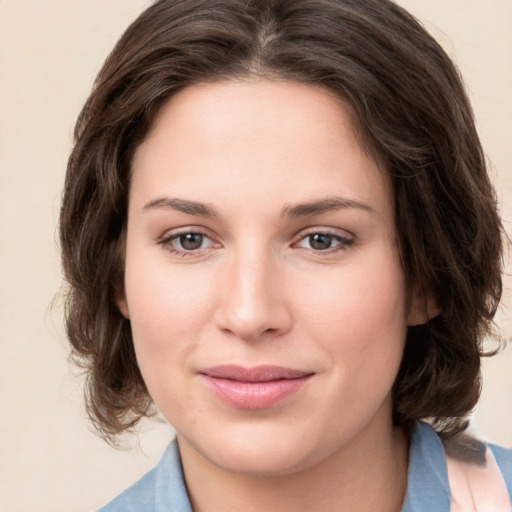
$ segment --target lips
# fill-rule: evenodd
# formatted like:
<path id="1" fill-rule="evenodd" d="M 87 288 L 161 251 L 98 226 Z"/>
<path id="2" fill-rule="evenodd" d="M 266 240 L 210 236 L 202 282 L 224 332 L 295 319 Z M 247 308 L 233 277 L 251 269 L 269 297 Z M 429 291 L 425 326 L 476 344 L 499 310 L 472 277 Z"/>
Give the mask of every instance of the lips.
<path id="1" fill-rule="evenodd" d="M 249 368 L 233 365 L 222 365 L 204 369 L 200 372 L 208 388 L 222 401 L 236 408 L 253 410 L 273 407 L 300 390 L 312 376 L 313 373 L 285 367 L 265 365 Z"/>

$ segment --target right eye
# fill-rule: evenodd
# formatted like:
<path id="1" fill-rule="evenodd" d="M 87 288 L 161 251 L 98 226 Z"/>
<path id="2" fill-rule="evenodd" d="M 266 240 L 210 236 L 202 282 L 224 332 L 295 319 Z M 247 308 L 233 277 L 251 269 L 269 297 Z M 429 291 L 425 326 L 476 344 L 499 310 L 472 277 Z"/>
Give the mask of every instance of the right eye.
<path id="1" fill-rule="evenodd" d="M 173 245 L 179 245 L 179 248 L 188 251 L 196 250 L 200 249 L 202 245 L 204 240 L 204 236 L 200 233 L 189 233 L 183 234 L 177 236 L 173 241 Z"/>
<path id="2" fill-rule="evenodd" d="M 158 242 L 167 249 L 170 253 L 186 256 L 196 254 L 203 249 L 219 246 L 205 234 L 197 231 L 181 231 L 183 232 L 173 233 L 163 238 L 163 239 Z"/>

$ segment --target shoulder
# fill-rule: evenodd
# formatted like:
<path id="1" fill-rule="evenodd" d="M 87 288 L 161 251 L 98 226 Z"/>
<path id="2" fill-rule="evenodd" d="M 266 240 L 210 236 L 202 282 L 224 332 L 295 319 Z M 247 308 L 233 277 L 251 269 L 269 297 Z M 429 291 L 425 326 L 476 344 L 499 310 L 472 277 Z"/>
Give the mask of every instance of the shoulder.
<path id="1" fill-rule="evenodd" d="M 99 510 L 98 512 L 136 512 L 144 510 L 150 512 L 154 510 L 154 494 L 157 468 L 155 467 L 136 482 Z"/>
<path id="2" fill-rule="evenodd" d="M 448 469 L 456 465 L 460 467 L 465 467 L 465 479 L 467 480 L 470 475 L 474 475 L 475 484 L 479 481 L 485 482 L 487 480 L 489 485 L 493 482 L 500 481 L 502 488 L 504 483 L 509 496 L 512 497 L 512 450 L 490 443 L 484 443 L 466 434 L 462 434 L 454 439 L 443 443 L 447 457 Z"/>
<path id="3" fill-rule="evenodd" d="M 489 448 L 490 448 L 493 454 L 500 469 L 506 484 L 509 495 L 512 497 L 512 449 L 508 449 L 503 447 L 492 444 L 489 444 Z"/>
<path id="4" fill-rule="evenodd" d="M 168 446 L 159 463 L 139 480 L 99 510 L 98 512 L 190 512 L 191 510 L 185 487 L 178 446 L 175 440 Z"/>
<path id="5" fill-rule="evenodd" d="M 454 502 L 459 502 L 461 487 L 464 500 L 468 484 L 472 491 L 484 489 L 480 494 L 487 495 L 489 486 L 494 487 L 504 503 L 510 501 L 505 494 L 512 496 L 512 451 L 493 445 L 487 445 L 476 440 L 468 444 L 467 440 L 444 443 L 431 425 L 418 421 L 412 433 L 409 457 L 408 488 L 402 512 L 413 512 L 434 510 L 441 512 L 449 512 Z M 489 451 L 497 462 L 494 463 L 495 471 L 490 471 L 486 459 Z M 497 509 L 493 506 L 481 510 L 508 510 L 508 508 Z M 471 449 L 464 453 L 467 446 Z"/>

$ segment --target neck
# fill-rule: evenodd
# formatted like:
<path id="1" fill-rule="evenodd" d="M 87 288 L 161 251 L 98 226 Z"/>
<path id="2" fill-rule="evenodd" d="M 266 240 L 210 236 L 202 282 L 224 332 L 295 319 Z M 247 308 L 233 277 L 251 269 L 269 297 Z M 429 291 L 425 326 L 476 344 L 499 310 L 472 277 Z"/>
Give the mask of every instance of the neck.
<path id="1" fill-rule="evenodd" d="M 278 476 L 255 476 L 226 471 L 207 460 L 178 435 L 186 483 L 194 512 L 221 512 L 225 511 L 262 512 L 270 509 L 282 512 L 338 512 L 358 510 L 362 512 L 378 510 L 382 512 L 400 512 L 407 486 L 408 445 L 402 431 L 389 425 L 387 429 L 370 428 L 368 432 L 362 432 L 349 447 L 344 447 L 319 463 L 302 471 Z"/>

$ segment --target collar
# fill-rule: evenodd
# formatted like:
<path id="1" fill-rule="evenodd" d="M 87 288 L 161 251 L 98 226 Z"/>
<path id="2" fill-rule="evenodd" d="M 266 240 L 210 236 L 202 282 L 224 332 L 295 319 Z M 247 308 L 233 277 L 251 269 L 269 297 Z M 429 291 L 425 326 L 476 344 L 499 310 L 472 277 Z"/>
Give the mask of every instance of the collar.
<path id="1" fill-rule="evenodd" d="M 406 497 L 401 512 L 422 512 L 427 511 L 446 512 L 450 511 L 450 495 L 444 450 L 440 439 L 434 430 L 428 423 L 418 422 L 415 426 L 412 434 L 409 457 L 408 480 L 408 485 Z"/>
<path id="2" fill-rule="evenodd" d="M 426 423 L 418 422 L 415 426 L 412 433 L 409 460 L 407 493 L 401 512 L 423 512 L 427 511 L 446 512 L 450 511 L 450 494 L 444 453 L 442 444 L 440 439 L 432 427 Z M 155 470 L 154 480 L 155 512 L 167 512 L 171 511 L 192 512 L 185 485 L 178 445 L 175 439 L 168 447 Z"/>

